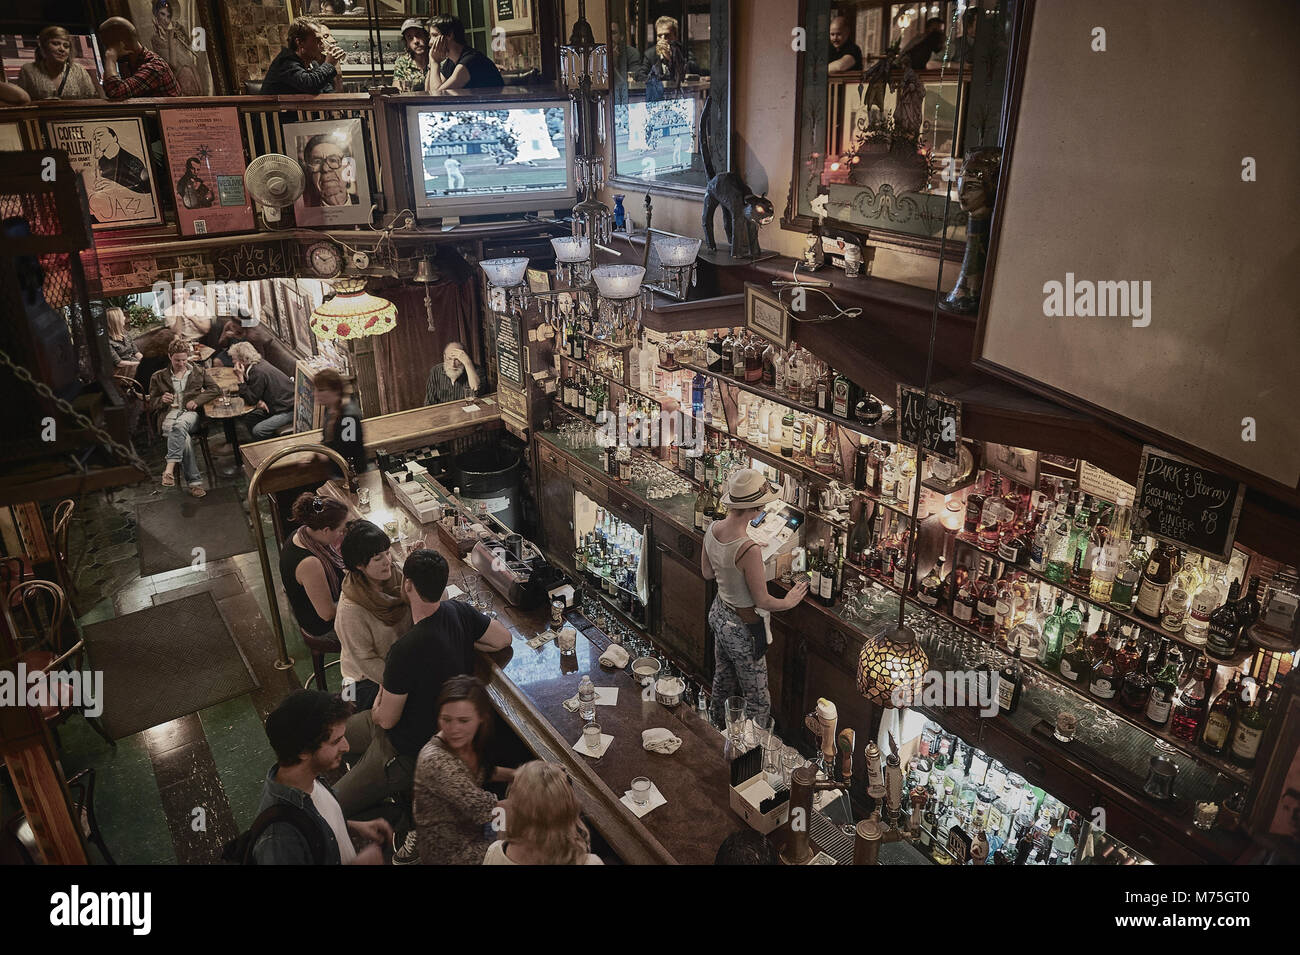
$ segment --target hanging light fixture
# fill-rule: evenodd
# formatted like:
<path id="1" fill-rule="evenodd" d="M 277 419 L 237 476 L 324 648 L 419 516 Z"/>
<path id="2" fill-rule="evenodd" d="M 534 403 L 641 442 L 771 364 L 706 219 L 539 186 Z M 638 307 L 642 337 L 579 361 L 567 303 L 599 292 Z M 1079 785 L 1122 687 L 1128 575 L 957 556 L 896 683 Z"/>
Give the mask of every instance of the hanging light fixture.
<path id="1" fill-rule="evenodd" d="M 310 321 L 311 332 L 318 338 L 324 340 L 352 340 L 383 334 L 394 329 L 396 322 L 396 306 L 386 300 L 370 294 L 365 289 L 366 281 L 363 277 L 338 280 L 332 284 L 336 295 L 313 310 Z"/>
<path id="2" fill-rule="evenodd" d="M 429 258 L 423 258 L 419 261 L 413 281 L 424 286 L 424 303 L 426 311 L 427 325 L 427 331 L 436 331 L 432 309 L 430 286 L 441 281 L 443 277 L 433 266 Z"/>
<path id="3" fill-rule="evenodd" d="M 857 689 L 868 701 L 885 708 L 892 708 L 909 705 L 920 697 L 924 675 L 929 667 L 928 656 L 918 643 L 916 633 L 905 624 L 877 635 L 865 642 L 860 653 L 857 675 Z"/>

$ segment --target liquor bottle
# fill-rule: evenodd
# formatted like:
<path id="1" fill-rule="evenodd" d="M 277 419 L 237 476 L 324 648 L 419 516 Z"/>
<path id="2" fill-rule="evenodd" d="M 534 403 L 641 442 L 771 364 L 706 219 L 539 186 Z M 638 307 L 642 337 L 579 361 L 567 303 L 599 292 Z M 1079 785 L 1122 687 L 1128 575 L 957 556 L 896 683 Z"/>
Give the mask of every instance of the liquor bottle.
<path id="1" fill-rule="evenodd" d="M 1129 508 L 1126 496 L 1121 495 L 1111 514 L 1109 525 L 1100 526 L 1100 543 L 1095 547 L 1096 553 L 1091 570 L 1089 594 L 1093 600 L 1102 603 L 1110 602 L 1114 583 L 1120 566 L 1121 548 L 1127 543 L 1129 531 Z"/>
<path id="2" fill-rule="evenodd" d="M 744 349 L 745 365 L 744 380 L 750 384 L 760 384 L 763 376 L 763 352 L 756 337 L 750 336 Z"/>
<path id="3" fill-rule="evenodd" d="M 977 485 L 968 493 L 962 534 L 972 539 L 977 539 L 981 519 L 984 507 L 988 496 L 980 490 L 981 485 Z"/>
<path id="4" fill-rule="evenodd" d="M 836 470 L 836 457 L 835 453 L 838 449 L 838 437 L 835 433 L 833 427 L 824 422 L 819 421 L 814 442 L 814 467 L 818 472 L 830 474 Z"/>
<path id="5" fill-rule="evenodd" d="M 1152 659 L 1149 644 L 1143 647 L 1139 661 L 1122 679 L 1117 697 L 1119 703 L 1123 708 L 1136 713 L 1143 713 L 1149 701 L 1150 692 L 1153 681 L 1152 672 L 1156 672 L 1162 667 L 1168 646 L 1168 640 L 1162 637 L 1158 654 Z"/>
<path id="6" fill-rule="evenodd" d="M 733 377 L 734 371 L 734 361 L 733 356 L 734 338 L 732 333 L 729 329 L 727 336 L 721 342 L 719 346 L 719 359 L 716 371 L 721 375 L 727 377 Z"/>
<path id="7" fill-rule="evenodd" d="M 777 353 L 775 345 L 769 342 L 761 352 L 760 361 L 760 381 L 763 386 L 769 388 L 775 388 L 776 382 L 776 373 Z"/>
<path id="8" fill-rule="evenodd" d="M 976 574 L 971 573 L 961 584 L 957 592 L 953 607 L 953 614 L 954 618 L 968 625 L 974 626 L 978 599 Z"/>
<path id="9" fill-rule="evenodd" d="M 1183 638 L 1186 642 L 1200 646 L 1206 645 L 1209 636 L 1210 618 L 1214 611 L 1222 604 L 1227 590 L 1226 571 L 1222 565 L 1217 565 L 1193 596 L 1183 631 Z"/>
<path id="10" fill-rule="evenodd" d="M 1261 611 L 1261 602 L 1259 596 L 1261 581 L 1259 576 L 1252 575 L 1247 593 L 1238 604 L 1237 609 L 1239 632 L 1239 639 L 1246 638 L 1248 630 L 1258 621 Z"/>
<path id="11" fill-rule="evenodd" d="M 854 385 L 842 372 L 834 377 L 832 384 L 831 413 L 842 418 L 849 418 L 856 403 L 854 399 Z"/>
<path id="12" fill-rule="evenodd" d="M 1114 581 L 1110 602 L 1112 606 L 1124 611 L 1131 610 L 1141 575 L 1149 560 L 1149 554 L 1143 545 L 1141 531 L 1135 528 L 1131 532 L 1131 543 L 1129 552 Z"/>
<path id="13" fill-rule="evenodd" d="M 1240 581 L 1234 579 L 1230 585 L 1226 599 L 1209 617 L 1206 653 L 1217 659 L 1229 659 L 1236 653 L 1240 632 L 1238 613 L 1240 590 Z"/>
<path id="14" fill-rule="evenodd" d="M 890 446 L 884 443 L 873 445 L 869 455 L 870 477 L 868 489 L 877 497 L 882 496 L 884 465 L 890 453 Z"/>
<path id="15" fill-rule="evenodd" d="M 1079 559 L 1074 563 L 1069 582 L 1071 587 L 1079 592 L 1090 593 L 1092 568 L 1104 538 L 1104 531 L 1099 523 L 1097 510 L 1093 509 L 1089 512 L 1086 531 L 1079 540 L 1077 554 Z"/>
<path id="16" fill-rule="evenodd" d="M 1114 698 L 1118 689 L 1115 662 L 1116 648 L 1112 645 L 1108 645 L 1103 655 L 1095 660 L 1092 665 L 1089 684 L 1089 693 L 1093 696 L 1106 701 Z"/>
<path id="17" fill-rule="evenodd" d="M 977 600 L 975 618 L 975 625 L 981 634 L 992 635 L 994 631 L 994 623 L 996 616 L 997 595 L 992 573 L 993 563 L 991 558 L 983 558 L 981 567 L 982 573 L 976 592 Z"/>
<path id="18" fill-rule="evenodd" d="M 833 544 L 823 566 L 819 590 L 820 602 L 826 606 L 832 606 L 838 594 L 836 583 L 837 579 L 842 579 L 842 568 L 838 552 L 838 546 Z"/>
<path id="19" fill-rule="evenodd" d="M 1029 550 L 1028 562 L 1030 569 L 1038 573 L 1044 573 L 1046 568 L 1049 533 L 1051 523 L 1049 505 L 1041 504 L 1037 510 Z"/>
<path id="20" fill-rule="evenodd" d="M 826 542 L 822 540 L 815 548 L 810 551 L 808 561 L 808 572 L 810 577 L 809 594 L 815 597 L 820 594 L 822 570 L 822 556 Z"/>
<path id="21" fill-rule="evenodd" d="M 1247 768 L 1253 767 L 1257 758 L 1259 745 L 1268 723 L 1268 714 L 1262 692 L 1257 691 L 1254 700 L 1239 712 L 1236 725 L 1231 737 L 1230 755 L 1233 762 Z"/>
<path id="22" fill-rule="evenodd" d="M 1023 680 L 1020 648 L 1018 645 L 1012 649 L 1012 659 L 1000 672 L 998 684 L 998 700 L 999 710 L 1003 713 L 1009 715 L 1015 712 L 1018 707 L 1020 700 Z"/>
<path id="23" fill-rule="evenodd" d="M 1208 707 L 1208 695 L 1213 682 L 1214 666 L 1204 655 L 1198 655 L 1188 676 L 1179 688 L 1172 710 L 1171 729 L 1175 737 L 1194 744 L 1198 740 Z"/>
<path id="24" fill-rule="evenodd" d="M 992 483 L 984 504 L 981 509 L 978 528 L 978 537 L 979 545 L 986 550 L 996 549 L 1000 536 L 1000 526 L 1004 516 L 1004 507 L 1001 497 L 1002 483 L 1000 477 L 995 477 Z"/>
<path id="25" fill-rule="evenodd" d="M 744 381 L 746 377 L 746 344 L 745 339 L 738 330 L 733 340 L 732 353 L 732 379 Z"/>
<path id="26" fill-rule="evenodd" d="M 1015 591 L 1013 578 L 1008 574 L 999 579 L 995 585 L 995 613 L 993 634 L 998 643 L 1005 645 L 1008 634 L 1017 621 L 1015 611 L 1017 596 Z"/>
<path id="27" fill-rule="evenodd" d="M 1138 590 L 1135 608 L 1137 614 L 1153 622 L 1159 620 L 1166 592 L 1175 575 L 1177 554 L 1173 546 L 1167 542 L 1161 541 L 1149 560 Z"/>
<path id="28" fill-rule="evenodd" d="M 575 331 L 573 351 L 573 356 L 575 360 L 582 361 L 586 361 L 586 350 L 585 337 L 580 322 L 575 325 Z"/>
<path id="29" fill-rule="evenodd" d="M 883 416 L 883 406 L 877 398 L 869 393 L 863 392 L 854 409 L 854 417 L 860 423 L 870 426 L 878 424 Z"/>
<path id="30" fill-rule="evenodd" d="M 707 380 L 706 376 L 701 372 L 696 371 L 691 382 L 691 411 L 694 417 L 701 418 L 704 410 L 704 398 Z"/>
<path id="31" fill-rule="evenodd" d="M 1138 643 L 1138 629 L 1130 625 L 1126 625 L 1122 630 L 1123 638 L 1116 651 L 1115 658 L 1116 675 L 1117 679 L 1121 679 L 1137 667 L 1142 653 Z"/>
<path id="32" fill-rule="evenodd" d="M 869 466 L 869 445 L 867 436 L 859 435 L 859 446 L 855 454 L 853 487 L 857 490 L 861 491 L 866 489 Z"/>
<path id="33" fill-rule="evenodd" d="M 1059 594 L 1055 599 L 1055 605 L 1053 611 L 1043 623 L 1043 637 L 1038 656 L 1038 663 L 1048 669 L 1058 669 L 1063 651 L 1062 634 L 1062 629 L 1064 621 L 1063 598 Z"/>
<path id="34" fill-rule="evenodd" d="M 706 366 L 708 370 L 722 374 L 722 366 L 722 342 L 719 331 L 715 329 L 706 346 Z"/>
<path id="35" fill-rule="evenodd" d="M 1054 583 L 1065 584 L 1072 560 L 1071 542 L 1072 517 L 1064 507 L 1058 505 L 1057 512 L 1048 542 L 1048 557 L 1045 574 Z"/>
<path id="36" fill-rule="evenodd" d="M 1073 642 L 1065 644 L 1060 660 L 1059 671 L 1064 678 L 1082 686 L 1087 686 L 1090 681 L 1091 667 L 1091 657 L 1088 650 L 1088 640 L 1079 632 Z"/>
<path id="37" fill-rule="evenodd" d="M 705 514 L 711 510 L 711 503 L 709 500 L 709 491 L 707 486 L 702 486 L 698 492 L 695 499 L 694 522 L 696 530 L 703 532 L 705 529 Z"/>
<path id="38" fill-rule="evenodd" d="M 831 371 L 828 365 L 822 362 L 815 384 L 816 401 L 815 406 L 819 412 L 826 413 L 831 410 L 831 402 L 832 382 Z"/>
<path id="39" fill-rule="evenodd" d="M 1225 754 L 1232 743 L 1236 721 L 1236 705 L 1241 689 L 1240 675 L 1235 673 L 1232 680 L 1216 698 L 1207 713 L 1199 744 L 1203 750 L 1217 756 Z"/>
<path id="40" fill-rule="evenodd" d="M 945 580 L 943 572 L 944 556 L 940 555 L 935 563 L 922 580 L 919 587 L 918 601 L 933 609 L 939 608 L 942 604 Z"/>

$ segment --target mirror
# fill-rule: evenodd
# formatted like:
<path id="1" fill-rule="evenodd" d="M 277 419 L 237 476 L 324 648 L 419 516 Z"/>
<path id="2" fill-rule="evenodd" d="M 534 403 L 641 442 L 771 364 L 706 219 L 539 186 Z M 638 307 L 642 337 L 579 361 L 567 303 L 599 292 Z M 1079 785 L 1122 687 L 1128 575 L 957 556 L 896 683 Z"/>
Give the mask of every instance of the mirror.
<path id="1" fill-rule="evenodd" d="M 730 0 L 610 0 L 607 12 L 613 142 L 612 181 L 641 191 L 702 194 L 709 178 L 708 168 L 721 172 L 730 167 Z M 704 159 L 702 140 L 709 147 L 709 162 Z M 702 122 L 708 128 L 701 139 Z"/>
<path id="2" fill-rule="evenodd" d="M 956 192 L 965 153 L 977 147 L 1002 145 L 1001 116 L 1015 0 L 945 0 L 928 3 L 891 3 L 880 0 L 804 0 L 803 22 L 808 32 L 808 49 L 801 57 L 801 108 L 797 115 L 794 196 L 783 225 L 804 231 L 824 205 L 828 226 L 867 235 L 870 243 L 936 251 L 943 236 L 958 255 L 965 238 L 965 217 Z M 945 198 L 950 198 L 946 223 L 944 219 Z"/>

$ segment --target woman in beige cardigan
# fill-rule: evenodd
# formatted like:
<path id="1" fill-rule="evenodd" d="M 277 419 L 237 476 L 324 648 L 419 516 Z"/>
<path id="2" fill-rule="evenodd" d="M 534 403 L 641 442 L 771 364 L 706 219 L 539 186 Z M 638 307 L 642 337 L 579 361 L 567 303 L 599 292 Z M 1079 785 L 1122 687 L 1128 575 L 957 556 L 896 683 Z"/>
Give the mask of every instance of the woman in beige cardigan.
<path id="1" fill-rule="evenodd" d="M 340 667 L 347 693 L 347 684 L 354 684 L 355 702 L 360 711 L 371 707 L 381 685 L 388 651 L 396 640 L 412 627 L 411 611 L 402 594 L 402 572 L 393 563 L 390 552 L 391 543 L 386 533 L 372 522 L 362 520 L 351 523 L 340 549 L 346 572 L 334 622 L 334 630 L 342 646 Z"/>

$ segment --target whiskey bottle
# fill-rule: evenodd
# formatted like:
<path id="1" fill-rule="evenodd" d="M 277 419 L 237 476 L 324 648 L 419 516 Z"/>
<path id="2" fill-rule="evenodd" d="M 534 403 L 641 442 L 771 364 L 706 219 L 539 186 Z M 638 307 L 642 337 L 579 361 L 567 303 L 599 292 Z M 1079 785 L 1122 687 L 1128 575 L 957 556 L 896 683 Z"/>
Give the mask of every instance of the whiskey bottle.
<path id="1" fill-rule="evenodd" d="M 1098 699 L 1109 700 L 1114 698 L 1118 689 L 1115 662 L 1116 648 L 1112 645 L 1108 645 L 1103 655 L 1092 663 L 1089 687 L 1089 693 Z"/>
<path id="2" fill-rule="evenodd" d="M 1166 593 L 1175 573 L 1176 552 L 1172 545 L 1167 542 L 1161 541 L 1149 560 L 1139 587 L 1135 607 L 1137 614 L 1154 622 L 1159 621 Z"/>
<path id="3" fill-rule="evenodd" d="M 1086 638 L 1081 634 L 1077 634 L 1075 640 L 1071 643 L 1066 644 L 1062 653 L 1059 668 L 1060 674 L 1066 679 L 1074 683 L 1087 686 L 1090 681 L 1091 668 L 1090 666 L 1091 658 L 1088 651 Z"/>
<path id="4" fill-rule="evenodd" d="M 1211 616 L 1222 603 L 1227 590 L 1226 573 L 1220 564 L 1209 575 L 1193 597 L 1183 631 L 1183 640 L 1194 645 L 1205 646 L 1208 640 Z"/>
<path id="5" fill-rule="evenodd" d="M 942 604 L 945 579 L 943 572 L 944 556 L 940 555 L 935 563 L 922 580 L 919 587 L 918 600 L 932 609 L 938 609 Z"/>
<path id="6" fill-rule="evenodd" d="M 1013 648 L 1011 661 L 1000 671 L 997 689 L 999 710 L 1003 713 L 1009 715 L 1015 712 L 1019 705 L 1022 689 L 1023 678 L 1020 649 L 1018 645 Z"/>
<path id="7" fill-rule="evenodd" d="M 1131 546 L 1128 555 L 1116 577 L 1113 585 L 1110 604 L 1120 610 L 1127 611 L 1132 610 L 1134 597 L 1143 571 L 1149 560 L 1148 553 L 1143 545 L 1141 532 L 1136 528 L 1131 531 Z"/>
<path id="8" fill-rule="evenodd" d="M 1227 659 L 1232 657 L 1237 649 L 1240 631 L 1238 612 L 1240 589 L 1240 580 L 1233 580 L 1229 587 L 1226 599 L 1209 617 L 1206 653 L 1217 659 Z"/>
<path id="9" fill-rule="evenodd" d="M 1092 599 L 1100 603 L 1110 603 L 1114 583 L 1119 570 L 1121 548 L 1127 541 L 1129 530 L 1129 510 L 1126 497 L 1121 495 L 1111 515 L 1109 525 L 1099 527 L 1099 543 L 1095 547 L 1095 556 L 1091 570 L 1089 594 Z"/>
<path id="10" fill-rule="evenodd" d="M 957 593 L 953 608 L 953 615 L 955 619 L 968 625 L 974 626 L 978 598 L 977 593 L 977 579 L 975 574 L 969 574 L 961 584 Z"/>
<path id="11" fill-rule="evenodd" d="M 1171 727 L 1173 734 L 1184 741 L 1194 743 L 1198 740 L 1208 707 L 1208 695 L 1213 681 L 1214 665 L 1208 662 L 1206 657 L 1198 655 L 1190 673 L 1179 689 L 1172 708 Z"/>
<path id="12" fill-rule="evenodd" d="M 767 388 L 776 388 L 776 372 L 777 354 L 775 345 L 769 342 L 761 353 L 761 371 L 760 380 L 762 385 Z"/>
<path id="13" fill-rule="evenodd" d="M 734 363 L 733 354 L 734 340 L 731 330 L 719 345 L 719 356 L 716 371 L 721 375 L 727 377 L 733 377 L 734 371 Z"/>
<path id="14" fill-rule="evenodd" d="M 750 384 L 760 384 L 763 376 L 763 367 L 762 350 L 759 346 L 758 341 L 755 337 L 751 336 L 745 347 L 745 369 L 744 380 Z"/>
<path id="15" fill-rule="evenodd" d="M 1235 705 L 1241 691 L 1241 683 L 1239 674 L 1234 674 L 1233 678 L 1209 708 L 1201 735 L 1200 745 L 1203 750 L 1214 755 L 1224 755 L 1232 744 L 1236 720 Z"/>
<path id="16" fill-rule="evenodd" d="M 1064 620 L 1063 599 L 1059 594 L 1055 599 L 1054 609 L 1043 624 L 1043 635 L 1038 657 L 1039 664 L 1050 670 L 1058 669 L 1063 651 L 1062 630 Z"/>
<path id="17" fill-rule="evenodd" d="M 1257 691 L 1254 699 L 1249 706 L 1241 710 L 1231 737 L 1231 758 L 1235 764 L 1248 768 L 1253 767 L 1257 758 L 1259 745 L 1268 723 L 1268 714 L 1262 692 Z"/>
<path id="18" fill-rule="evenodd" d="M 1136 713 L 1143 712 L 1148 702 L 1152 680 L 1148 671 L 1149 645 L 1143 647 L 1138 662 L 1122 679 L 1118 696 L 1118 702 L 1123 708 Z M 1166 641 L 1162 639 L 1161 652 L 1164 653 Z"/>

